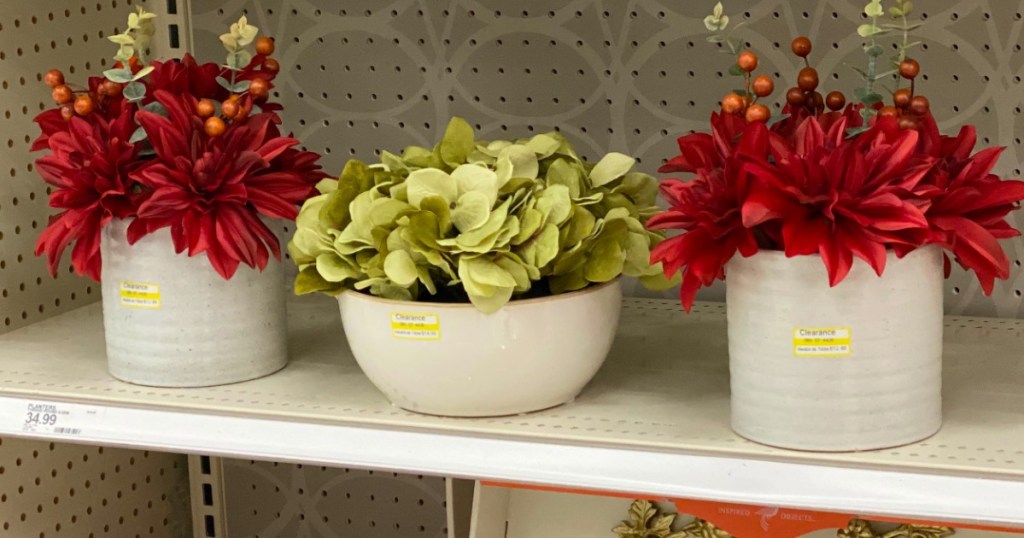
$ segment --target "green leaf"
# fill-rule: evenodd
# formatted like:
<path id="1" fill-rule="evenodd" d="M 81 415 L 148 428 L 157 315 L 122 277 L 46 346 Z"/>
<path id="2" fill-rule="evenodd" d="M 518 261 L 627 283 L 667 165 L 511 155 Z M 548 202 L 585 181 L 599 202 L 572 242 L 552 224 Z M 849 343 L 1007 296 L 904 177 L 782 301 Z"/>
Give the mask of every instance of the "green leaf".
<path id="1" fill-rule="evenodd" d="M 884 15 L 884 10 L 881 4 L 880 0 L 872 0 L 865 6 L 864 13 L 869 17 L 879 17 Z"/>
<path id="2" fill-rule="evenodd" d="M 473 128 L 464 119 L 457 117 L 453 117 L 450 121 L 445 132 L 443 139 L 440 145 L 440 155 L 443 162 L 454 168 L 465 163 L 469 154 L 475 149 L 474 134 Z"/>
<path id="3" fill-rule="evenodd" d="M 619 153 L 613 152 L 604 156 L 590 172 L 590 179 L 593 186 L 598 187 L 605 185 L 622 177 L 632 169 L 636 162 L 635 158 Z"/>
<path id="4" fill-rule="evenodd" d="M 135 40 L 130 34 L 124 33 L 125 34 L 120 34 L 108 36 L 108 40 L 116 44 L 123 46 L 129 46 L 135 44 Z"/>
<path id="5" fill-rule="evenodd" d="M 138 127 L 133 133 L 129 140 L 129 144 L 136 144 L 145 140 L 148 138 L 148 134 L 143 127 Z"/>
<path id="6" fill-rule="evenodd" d="M 155 67 L 153 66 L 146 66 L 133 75 L 132 80 L 134 81 L 138 81 L 142 79 L 147 76 L 154 71 Z"/>
<path id="7" fill-rule="evenodd" d="M 883 31 L 878 27 L 870 23 L 866 23 L 858 26 L 857 30 L 857 34 L 862 37 L 869 37 L 877 34 Z"/>
<path id="8" fill-rule="evenodd" d="M 130 69 L 122 68 L 117 68 L 104 71 L 103 74 L 107 79 L 117 83 L 126 84 L 132 81 L 132 73 Z"/>
<path id="9" fill-rule="evenodd" d="M 135 102 L 140 101 L 145 98 L 146 92 L 146 85 L 134 81 L 124 86 L 123 93 L 124 97 L 131 102 Z"/>
<path id="10" fill-rule="evenodd" d="M 142 109 L 153 113 L 162 115 L 166 117 L 168 113 L 165 107 L 158 101 L 154 101 L 142 107 Z"/>
<path id="11" fill-rule="evenodd" d="M 235 70 L 243 70 L 252 60 L 252 55 L 249 51 L 242 49 L 235 51 L 228 54 L 226 65 Z"/>
<path id="12" fill-rule="evenodd" d="M 890 7 L 889 10 L 889 15 L 893 18 L 900 18 L 904 16 L 905 15 L 903 11 L 897 7 Z"/>
<path id="13" fill-rule="evenodd" d="M 870 106 L 883 100 L 883 96 L 877 93 L 871 93 L 858 100 L 866 106 Z"/>
<path id="14" fill-rule="evenodd" d="M 875 44 L 877 45 L 870 46 L 865 48 L 865 53 L 871 56 L 876 57 L 881 56 L 885 52 L 883 46 Z M 876 78 L 877 81 L 877 75 Z"/>
<path id="15" fill-rule="evenodd" d="M 737 64 L 733 64 L 728 71 L 730 75 L 735 76 L 743 76 L 744 72 L 741 67 Z"/>

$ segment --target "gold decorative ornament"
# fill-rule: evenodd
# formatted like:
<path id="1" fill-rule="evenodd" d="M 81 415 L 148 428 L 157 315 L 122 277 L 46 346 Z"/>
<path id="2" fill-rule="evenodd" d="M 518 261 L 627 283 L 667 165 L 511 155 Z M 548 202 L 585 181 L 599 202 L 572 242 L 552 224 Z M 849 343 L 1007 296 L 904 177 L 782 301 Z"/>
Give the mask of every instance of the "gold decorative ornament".
<path id="1" fill-rule="evenodd" d="M 730 533 L 718 528 L 710 522 L 703 519 L 697 518 L 682 529 L 686 538 L 735 538 Z"/>
<path id="2" fill-rule="evenodd" d="M 837 538 L 944 538 L 955 534 L 955 530 L 950 527 L 942 526 L 936 526 L 904 524 L 888 532 L 875 531 L 869 522 L 859 519 L 849 521 L 847 528 L 837 531 Z"/>
<path id="3" fill-rule="evenodd" d="M 636 500 L 630 505 L 629 512 L 630 520 L 624 521 L 613 529 L 619 538 L 734 538 L 730 534 L 716 527 L 709 522 L 701 519 L 696 519 L 679 531 L 673 532 L 671 527 L 675 520 L 677 514 L 659 514 L 659 510 L 649 500 Z"/>

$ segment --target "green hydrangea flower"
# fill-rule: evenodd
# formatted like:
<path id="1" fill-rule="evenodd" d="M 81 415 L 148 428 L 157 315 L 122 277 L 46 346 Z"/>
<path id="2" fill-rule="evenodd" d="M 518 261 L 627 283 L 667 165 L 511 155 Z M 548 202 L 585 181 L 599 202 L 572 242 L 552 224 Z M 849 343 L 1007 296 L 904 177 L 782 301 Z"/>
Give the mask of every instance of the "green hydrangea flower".
<path id="1" fill-rule="evenodd" d="M 666 288 L 674 284 L 663 277 L 662 267 L 649 264 L 650 249 L 665 238 L 661 233 L 645 229 L 645 221 L 656 212 L 657 180 L 634 170 L 635 158 L 611 152 L 594 165 L 581 160 L 564 136 L 554 132 L 512 141 L 477 141 L 468 122 L 453 117 L 441 142 L 435 148 L 409 147 L 400 156 L 384 152 L 378 165 L 350 160 L 338 180 L 325 180 L 318 185 L 319 195 L 304 203 L 289 250 L 300 271 L 294 286 L 297 294 L 320 292 L 336 294 L 348 288 L 391 299 L 473 303 L 482 312 L 493 313 L 513 299 L 571 292 L 625 275 L 639 277 L 647 287 Z"/>

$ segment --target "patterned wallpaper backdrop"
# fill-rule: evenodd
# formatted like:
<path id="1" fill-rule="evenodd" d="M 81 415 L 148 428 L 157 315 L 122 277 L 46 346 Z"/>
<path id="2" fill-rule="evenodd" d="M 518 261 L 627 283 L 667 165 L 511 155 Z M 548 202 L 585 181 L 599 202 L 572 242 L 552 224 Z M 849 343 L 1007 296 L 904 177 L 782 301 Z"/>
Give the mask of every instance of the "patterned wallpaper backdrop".
<path id="1" fill-rule="evenodd" d="M 731 59 L 705 42 L 702 20 L 714 1 L 664 0 L 192 0 L 195 47 L 201 55 L 217 58 L 222 54 L 216 35 L 244 10 L 263 29 L 277 37 L 283 70 L 277 90 L 286 107 L 286 126 L 302 138 L 309 148 L 323 153 L 330 168 L 339 171 L 347 158 L 373 159 L 379 149 L 399 150 L 407 144 L 429 145 L 438 138 L 451 114 L 466 117 L 486 137 L 520 136 L 559 128 L 592 158 L 612 149 L 632 154 L 651 172 L 675 151 L 675 138 L 692 130 L 703 130 L 718 99 L 737 84 L 726 72 Z M 930 97 L 942 129 L 951 133 L 967 122 L 979 125 L 981 142 L 1009 146 L 998 167 L 1005 174 L 1020 176 L 1024 133 L 1021 34 L 1024 24 L 1024 0 L 931 0 L 914 7 L 926 22 L 914 37 L 924 42 L 916 54 L 926 73 L 919 88 Z M 777 95 L 793 84 L 799 62 L 788 51 L 790 38 L 802 33 L 815 40 L 814 63 L 821 73 L 832 73 L 822 84 L 849 93 L 859 80 L 850 66 L 864 63 L 855 29 L 861 22 L 862 0 L 725 1 L 727 13 L 751 24 L 737 33 L 759 52 L 763 71 L 779 76 Z M 954 313 L 1023 317 L 1024 241 L 1005 243 L 1014 266 L 1010 281 L 998 284 L 993 299 L 982 296 L 975 279 L 959 271 L 948 281 L 947 308 Z M 706 292 L 705 299 L 721 299 L 721 286 Z"/>

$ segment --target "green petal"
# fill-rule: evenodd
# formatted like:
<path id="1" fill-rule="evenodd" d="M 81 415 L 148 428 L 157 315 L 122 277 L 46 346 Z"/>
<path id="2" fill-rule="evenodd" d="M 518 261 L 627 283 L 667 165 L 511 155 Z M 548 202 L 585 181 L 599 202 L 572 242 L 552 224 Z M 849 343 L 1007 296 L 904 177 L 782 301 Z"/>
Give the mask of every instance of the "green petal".
<path id="1" fill-rule="evenodd" d="M 544 267 L 552 260 L 556 257 L 559 251 L 559 229 L 554 225 L 549 223 L 545 225 L 537 236 L 522 245 L 518 252 L 525 262 L 530 265 L 540 268 Z"/>
<path id="2" fill-rule="evenodd" d="M 626 253 L 622 246 L 613 236 L 599 238 L 591 250 L 583 275 L 588 281 L 600 283 L 609 281 L 621 275 L 626 257 Z"/>
<path id="3" fill-rule="evenodd" d="M 515 281 L 515 293 L 523 293 L 529 290 L 531 286 L 531 280 L 528 272 L 525 266 L 520 262 L 508 257 L 504 257 L 497 258 L 496 263 L 510 275 Z"/>
<path id="4" fill-rule="evenodd" d="M 296 295 L 304 295 L 316 292 L 321 292 L 338 289 L 338 285 L 327 281 L 318 273 L 315 267 L 311 266 L 300 271 L 294 283 L 294 291 Z"/>
<path id="5" fill-rule="evenodd" d="M 569 189 L 570 197 L 574 199 L 580 197 L 582 186 L 582 176 L 579 168 L 573 165 L 567 159 L 557 159 L 549 167 L 546 175 L 547 185 L 563 185 Z"/>
<path id="6" fill-rule="evenodd" d="M 590 172 L 590 176 L 591 184 L 595 187 L 599 187 L 611 182 L 622 177 L 632 169 L 636 162 L 634 158 L 620 153 L 613 152 L 604 156 Z"/>
<path id="7" fill-rule="evenodd" d="M 647 174 L 636 172 L 632 172 L 625 175 L 621 184 L 614 188 L 612 192 L 621 193 L 628 196 L 637 205 L 643 207 L 655 205 L 658 192 L 658 181 L 653 177 Z"/>
<path id="8" fill-rule="evenodd" d="M 547 134 L 540 134 L 533 137 L 525 144 L 527 148 L 535 153 L 539 159 L 544 159 L 555 153 L 561 145 L 561 141 Z"/>
<path id="9" fill-rule="evenodd" d="M 484 225 L 472 231 L 460 234 L 456 239 L 456 244 L 462 249 L 469 252 L 476 252 L 481 253 L 489 251 L 493 245 L 501 228 L 508 216 L 508 210 L 509 202 L 507 199 L 503 204 L 493 211 Z"/>
<path id="10" fill-rule="evenodd" d="M 486 196 L 488 210 L 493 207 L 497 200 L 499 187 L 496 173 L 488 169 L 481 166 L 468 164 L 460 166 L 453 171 L 451 176 L 455 181 L 457 185 L 457 190 L 460 197 L 467 193 L 472 192 L 480 193 Z"/>
<path id="11" fill-rule="evenodd" d="M 439 196 L 449 204 L 456 201 L 458 197 L 458 188 L 454 179 L 449 174 L 437 169 L 427 168 L 412 172 L 406 179 L 409 203 L 419 209 L 421 201 L 428 196 Z"/>
<path id="12" fill-rule="evenodd" d="M 583 207 L 576 207 L 568 223 L 561 231 L 562 244 L 568 247 L 575 245 L 579 243 L 591 235 L 594 231 L 596 222 L 596 218 L 590 211 Z"/>
<path id="13" fill-rule="evenodd" d="M 563 185 L 551 185 L 544 190 L 537 199 L 537 208 L 541 213 L 545 215 L 545 221 L 552 224 L 561 225 L 570 215 L 572 211 L 572 202 L 570 197 L 568 188 Z"/>
<path id="14" fill-rule="evenodd" d="M 540 211 L 531 208 L 525 210 L 522 214 L 519 232 L 516 237 L 512 240 L 512 244 L 517 245 L 521 244 L 532 237 L 540 229 L 543 224 L 544 216 Z"/>
<path id="15" fill-rule="evenodd" d="M 509 179 L 518 178 L 537 179 L 539 171 L 539 165 L 536 154 L 525 146 L 516 144 L 504 148 L 498 158 L 496 170 L 500 185 L 504 185 Z"/>
<path id="16" fill-rule="evenodd" d="M 451 229 L 452 223 L 451 212 L 449 203 L 440 196 L 433 195 L 424 198 L 420 202 L 420 209 L 431 212 L 436 216 L 438 224 L 437 237 L 442 237 L 447 235 Z"/>
<path id="17" fill-rule="evenodd" d="M 361 273 L 359 269 L 353 266 L 335 253 L 323 253 L 316 258 L 316 270 L 322 276 L 325 281 L 339 283 L 349 279 L 357 279 L 361 277 Z"/>
<path id="18" fill-rule="evenodd" d="M 453 224 L 462 232 L 468 232 L 476 229 L 482 226 L 486 223 L 491 212 L 491 203 L 486 194 L 476 191 L 471 191 L 464 194 L 460 197 L 456 208 L 451 213 L 451 219 Z"/>
<path id="19" fill-rule="evenodd" d="M 516 285 L 516 280 L 504 269 L 498 264 L 484 256 L 476 257 L 464 257 L 460 259 L 459 270 L 459 277 L 465 281 L 471 281 L 476 284 L 498 287 L 507 287 Z"/>
<path id="20" fill-rule="evenodd" d="M 456 167 L 465 163 L 469 154 L 475 149 L 474 134 L 473 128 L 463 119 L 458 117 L 453 117 L 449 123 L 440 146 L 440 155 L 442 160 L 451 167 Z"/>
<path id="21" fill-rule="evenodd" d="M 401 159 L 409 166 L 420 168 L 440 168 L 443 164 L 440 158 L 431 150 L 426 148 L 415 146 L 409 146 L 404 149 Z"/>
<path id="22" fill-rule="evenodd" d="M 400 250 L 389 253 L 384 262 L 384 269 L 385 273 L 390 280 L 396 284 L 403 287 L 407 287 L 413 284 L 418 278 L 418 272 L 416 266 L 408 252 L 403 250 Z"/>

